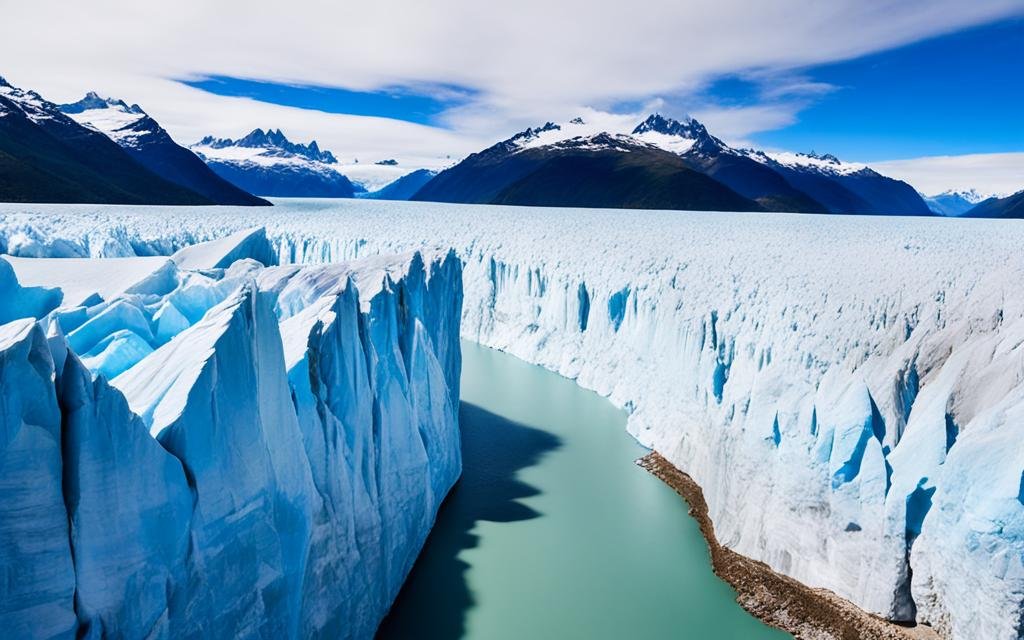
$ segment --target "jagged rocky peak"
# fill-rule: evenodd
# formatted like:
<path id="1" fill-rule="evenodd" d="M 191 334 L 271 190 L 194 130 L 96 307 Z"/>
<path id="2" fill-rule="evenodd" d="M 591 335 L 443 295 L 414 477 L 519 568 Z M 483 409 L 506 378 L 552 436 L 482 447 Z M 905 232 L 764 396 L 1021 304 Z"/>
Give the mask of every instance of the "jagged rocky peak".
<path id="1" fill-rule="evenodd" d="M 611 149 L 624 149 L 635 148 L 639 146 L 644 146 L 643 142 L 639 142 L 634 138 L 625 134 L 602 131 L 592 134 L 583 136 L 579 136 L 554 143 L 554 146 L 560 146 L 590 149 L 594 150 L 606 148 Z"/>
<path id="2" fill-rule="evenodd" d="M 806 158 L 821 161 L 835 165 L 843 164 L 835 155 L 827 153 L 819 154 L 812 150 L 808 153 L 798 153 L 795 155 Z"/>
<path id="3" fill-rule="evenodd" d="M 90 91 L 80 100 L 76 102 L 60 105 L 61 112 L 72 114 L 80 113 L 89 110 L 113 108 L 128 113 L 144 115 L 145 113 L 138 104 L 129 105 L 122 100 L 111 98 L 104 98 L 94 91 Z"/>
<path id="4" fill-rule="evenodd" d="M 561 130 L 561 126 L 552 122 L 548 122 L 541 126 L 536 128 L 530 127 L 523 131 L 518 133 L 507 141 L 511 143 L 524 143 L 536 139 L 540 134 L 551 131 Z"/>
<path id="5" fill-rule="evenodd" d="M 46 101 L 35 91 L 28 89 L 24 89 L 11 84 L 4 79 L 0 84 L 0 88 L 4 89 L 3 93 L 5 97 L 16 100 L 31 99 L 38 101 L 42 103 L 51 104 Z"/>
<path id="6" fill-rule="evenodd" d="M 715 154 L 728 149 L 728 146 L 722 141 L 709 133 L 706 127 L 694 118 L 687 116 L 682 120 L 678 120 L 656 113 L 650 115 L 632 131 L 632 135 L 641 137 L 649 133 L 659 134 L 694 141 L 692 148 L 694 152 Z"/>
<path id="7" fill-rule="evenodd" d="M 337 163 L 336 157 L 329 151 L 320 149 L 316 141 L 312 140 L 309 144 L 293 143 L 287 138 L 280 128 L 264 130 L 257 128 L 245 136 L 236 140 L 206 136 L 197 145 L 219 149 L 229 147 L 263 148 L 269 151 L 271 155 L 285 156 L 289 155 L 300 156 L 315 161 L 331 164 Z"/>
<path id="8" fill-rule="evenodd" d="M 930 197 L 936 198 L 943 197 L 958 197 L 970 203 L 975 204 L 979 203 L 987 199 L 995 197 L 1004 197 L 1010 194 L 982 193 L 973 187 L 969 189 L 950 189 L 934 195 Z"/>
<path id="9" fill-rule="evenodd" d="M 662 134 L 679 136 L 691 139 L 696 139 L 709 135 L 706 127 L 698 121 L 688 116 L 681 121 L 663 116 L 659 112 L 649 116 L 632 131 L 632 135 L 639 135 L 651 131 Z"/>
<path id="10" fill-rule="evenodd" d="M 65 117 L 60 111 L 60 106 L 45 99 L 37 92 L 12 85 L 5 81 L 0 83 L 0 98 L 8 100 L 13 104 L 14 109 L 21 112 L 28 118 L 38 124 L 45 121 L 62 121 Z"/>

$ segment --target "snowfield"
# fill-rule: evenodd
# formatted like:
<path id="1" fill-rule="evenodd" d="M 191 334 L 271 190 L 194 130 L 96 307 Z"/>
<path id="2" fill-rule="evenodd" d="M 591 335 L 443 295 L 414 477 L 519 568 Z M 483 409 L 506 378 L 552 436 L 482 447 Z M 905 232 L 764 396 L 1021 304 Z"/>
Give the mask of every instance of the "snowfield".
<path id="1" fill-rule="evenodd" d="M 190 244 L 263 228 L 281 263 L 321 264 L 405 252 L 425 246 L 453 247 L 463 262 L 462 335 L 559 372 L 630 410 L 629 431 L 694 477 L 703 487 L 718 538 L 724 544 L 813 586 L 825 587 L 888 619 L 926 621 L 948 638 L 1019 638 L 1024 610 L 1024 316 L 1024 226 L 1014 221 L 757 214 L 540 209 L 362 201 L 279 201 L 274 210 L 6 205 L 0 208 L 0 253 L 77 257 L 170 255 Z M 45 301 L 45 291 L 23 294 L 27 306 Z"/>
<path id="2" fill-rule="evenodd" d="M 10 637 L 177 637 L 370 638 L 390 606 L 431 528 L 437 509 L 461 471 L 457 417 L 460 352 L 461 264 L 451 252 L 431 250 L 322 266 L 278 266 L 265 234 L 251 230 L 166 257 L 129 257 L 107 260 L 0 257 L 0 336 L 0 622 Z"/>

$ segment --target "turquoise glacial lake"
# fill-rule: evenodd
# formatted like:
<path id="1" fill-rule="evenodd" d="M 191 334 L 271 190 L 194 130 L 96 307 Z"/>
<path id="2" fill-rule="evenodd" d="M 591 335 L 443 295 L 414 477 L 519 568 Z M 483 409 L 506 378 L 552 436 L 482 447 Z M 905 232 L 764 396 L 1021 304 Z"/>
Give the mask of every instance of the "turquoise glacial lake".
<path id="1" fill-rule="evenodd" d="M 626 415 L 599 396 L 558 375 L 474 343 L 463 342 L 462 421 L 464 474 L 446 501 L 422 553 L 377 637 L 381 639 L 585 639 L 670 638 L 759 640 L 791 637 L 760 622 L 736 604 L 733 589 L 712 573 L 708 548 L 685 503 L 674 491 L 633 463 L 647 452 L 625 432 Z"/>

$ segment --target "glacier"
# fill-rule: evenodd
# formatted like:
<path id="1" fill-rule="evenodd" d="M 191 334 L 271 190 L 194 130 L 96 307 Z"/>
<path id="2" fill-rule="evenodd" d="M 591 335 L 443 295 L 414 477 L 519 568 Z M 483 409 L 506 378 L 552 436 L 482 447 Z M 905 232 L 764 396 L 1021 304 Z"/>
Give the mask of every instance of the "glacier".
<path id="1" fill-rule="evenodd" d="M 0 206 L 0 251 L 19 256 L 108 257 L 167 256 L 199 242 L 263 234 L 280 266 L 260 270 L 257 289 L 275 297 L 300 429 L 329 406 L 333 415 L 373 409 L 339 406 L 320 383 L 296 384 L 322 375 L 352 389 L 374 380 L 386 396 L 402 395 L 387 370 L 441 371 L 452 382 L 453 342 L 412 363 L 394 354 L 373 373 L 315 359 L 326 370 L 306 377 L 300 355 L 303 329 L 339 316 L 315 302 L 336 263 L 402 254 L 427 246 L 452 247 L 463 264 L 462 336 L 569 376 L 630 411 L 628 430 L 642 443 L 660 452 L 702 486 L 719 541 L 811 586 L 826 588 L 883 617 L 931 624 L 944 638 L 1018 638 L 1022 632 L 1024 595 L 1024 302 L 1018 286 L 1024 279 L 1024 227 L 1004 221 L 550 209 L 358 201 L 277 201 L 273 212 L 179 208 L 29 206 Z M 457 326 L 456 311 L 430 292 L 431 274 L 408 279 L 429 326 Z M 165 311 L 168 327 L 197 322 L 188 307 L 213 308 L 197 293 L 211 289 L 202 271 L 190 274 L 197 291 L 177 294 L 185 321 Z M 412 389 L 383 419 L 398 419 L 412 408 L 434 416 L 438 387 Z M 419 354 L 417 332 L 380 326 L 381 336 L 401 333 L 398 354 Z M 328 448 L 330 428 L 322 422 L 304 442 L 308 451 Z M 359 589 L 378 585 L 371 576 L 340 571 Z M 309 345 L 340 341 L 347 329 L 337 326 Z M 358 438 L 346 443 L 357 460 L 369 455 Z M 404 460 L 411 443 L 399 440 L 388 444 Z M 272 280 L 297 272 L 296 290 Z M 339 481 L 310 470 L 315 487 Z"/>
<path id="2" fill-rule="evenodd" d="M 121 257 L 116 259 L 0 257 L 0 425 L 0 574 L 0 624 L 15 637 L 313 637 L 368 638 L 388 609 L 425 540 L 440 504 L 461 472 L 457 411 L 460 368 L 461 263 L 451 251 L 427 249 L 323 266 L 280 266 L 262 229 L 248 229 L 237 235 L 191 246 L 165 257 Z"/>

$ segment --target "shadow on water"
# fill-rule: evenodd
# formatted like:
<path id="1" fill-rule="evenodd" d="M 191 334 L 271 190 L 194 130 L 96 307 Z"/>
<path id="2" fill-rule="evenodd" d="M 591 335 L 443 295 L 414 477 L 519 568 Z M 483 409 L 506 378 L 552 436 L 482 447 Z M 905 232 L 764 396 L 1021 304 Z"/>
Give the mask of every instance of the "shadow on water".
<path id="1" fill-rule="evenodd" d="M 460 407 L 463 465 L 462 476 L 440 509 L 437 520 L 418 560 L 376 636 L 378 640 L 421 638 L 446 640 L 464 637 L 466 612 L 475 604 L 465 575 L 470 566 L 458 557 L 462 551 L 476 547 L 480 539 L 471 532 L 479 521 L 504 523 L 528 520 L 543 516 L 518 500 L 537 495 L 540 490 L 517 479 L 517 472 L 538 463 L 543 455 L 561 446 L 561 439 L 551 433 L 514 422 L 463 401 Z"/>

